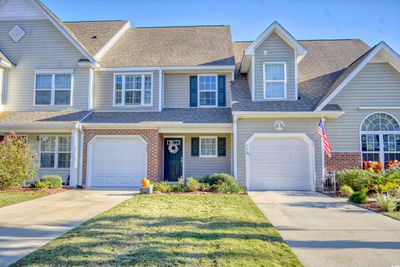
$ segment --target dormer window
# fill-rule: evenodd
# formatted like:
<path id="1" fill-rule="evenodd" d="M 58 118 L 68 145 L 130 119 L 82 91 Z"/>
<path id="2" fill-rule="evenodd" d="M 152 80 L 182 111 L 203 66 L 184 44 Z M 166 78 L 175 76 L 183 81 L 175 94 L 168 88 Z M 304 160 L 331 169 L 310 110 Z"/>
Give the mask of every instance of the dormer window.
<path id="1" fill-rule="evenodd" d="M 286 88 L 286 63 L 278 62 L 268 62 L 263 64 L 264 90 L 264 99 L 269 100 L 273 100 L 286 99 L 287 95 Z"/>

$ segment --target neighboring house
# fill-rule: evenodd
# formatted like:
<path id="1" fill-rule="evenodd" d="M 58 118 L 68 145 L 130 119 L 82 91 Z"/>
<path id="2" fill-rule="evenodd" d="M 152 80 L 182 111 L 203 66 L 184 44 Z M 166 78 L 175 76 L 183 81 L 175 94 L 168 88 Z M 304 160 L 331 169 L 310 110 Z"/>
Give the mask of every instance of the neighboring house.
<path id="1" fill-rule="evenodd" d="M 138 187 L 142 178 L 146 176 L 155 181 L 167 180 L 175 183 L 179 177 L 202 176 L 217 172 L 233 173 L 240 184 L 252 190 L 320 190 L 325 170 L 335 170 L 347 167 L 360 167 L 363 160 L 387 161 L 400 158 L 400 56 L 383 42 L 371 48 L 358 39 L 346 40 L 296 40 L 276 21 L 252 42 L 232 42 L 229 26 L 152 27 L 148 28 L 131 27 L 129 21 L 62 22 L 37 0 L 2 0 L 0 4 L 0 132 L 3 138 L 12 132 L 22 136 L 37 149 L 40 167 L 39 175 L 58 174 L 73 187 L 81 185 L 88 188 L 101 187 Z M 320 138 L 315 134 L 320 119 L 324 120 L 333 151 L 331 160 L 324 156 Z"/>

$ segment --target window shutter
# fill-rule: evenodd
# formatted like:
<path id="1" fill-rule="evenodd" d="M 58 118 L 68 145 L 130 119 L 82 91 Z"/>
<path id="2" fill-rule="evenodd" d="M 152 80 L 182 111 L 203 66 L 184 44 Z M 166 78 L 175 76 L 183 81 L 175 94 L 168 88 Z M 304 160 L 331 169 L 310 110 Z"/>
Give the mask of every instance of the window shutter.
<path id="1" fill-rule="evenodd" d="M 226 156 L 226 138 L 224 137 L 218 137 L 218 156 Z"/>
<path id="2" fill-rule="evenodd" d="M 198 105 L 197 101 L 198 99 L 198 95 L 197 80 L 197 76 L 190 76 L 190 107 L 197 107 Z"/>
<path id="3" fill-rule="evenodd" d="M 199 155 L 199 137 L 192 137 L 191 140 L 191 156 L 198 157 Z"/>
<path id="4" fill-rule="evenodd" d="M 226 106 L 226 76 L 224 75 L 219 75 L 218 78 L 218 106 L 221 107 L 222 107 Z"/>

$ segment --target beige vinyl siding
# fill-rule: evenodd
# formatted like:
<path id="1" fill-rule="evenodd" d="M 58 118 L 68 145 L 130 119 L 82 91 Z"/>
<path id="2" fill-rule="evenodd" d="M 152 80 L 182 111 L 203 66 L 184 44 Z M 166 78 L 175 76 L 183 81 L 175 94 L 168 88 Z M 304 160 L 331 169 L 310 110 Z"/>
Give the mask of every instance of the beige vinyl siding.
<path id="1" fill-rule="evenodd" d="M 276 134 L 283 133 L 304 133 L 315 143 L 316 181 L 317 188 L 321 186 L 322 170 L 321 139 L 314 133 L 317 127 L 320 119 L 281 119 L 285 124 L 285 128 L 279 132 L 274 129 L 274 122 L 279 119 L 240 119 L 237 124 L 237 178 L 240 185 L 245 186 L 246 182 L 245 157 L 245 144 L 252 135 L 256 133 L 272 133 Z"/>
<path id="2" fill-rule="evenodd" d="M 164 108 L 186 108 L 190 107 L 189 98 L 189 93 L 190 87 L 189 82 L 190 76 L 200 74 L 198 73 L 189 74 L 175 73 L 166 73 L 164 76 Z M 207 73 L 210 74 L 226 75 L 226 106 L 229 107 L 231 106 L 231 88 L 230 83 L 232 79 L 232 73 L 217 73 L 208 71 Z"/>
<path id="3" fill-rule="evenodd" d="M 36 153 L 37 155 L 37 163 L 39 167 L 40 157 L 39 151 L 40 152 L 38 137 L 42 135 L 67 136 L 71 136 L 71 133 L 56 133 L 58 134 L 50 133 L 26 133 L 18 132 L 15 134 L 19 135 L 28 137 L 27 138 L 28 144 L 30 144 Z M 47 168 L 39 168 L 37 171 L 37 177 L 35 178 L 39 178 L 45 175 L 59 175 L 63 178 L 63 182 L 66 182 L 70 173 L 70 169 L 68 168 L 63 169 L 59 168 L 55 169 Z M 1 133 L 1 135 L 7 136 L 10 133 Z"/>
<path id="4" fill-rule="evenodd" d="M 172 136 L 184 136 L 185 140 L 184 162 L 185 168 L 184 173 L 186 177 L 192 176 L 194 177 L 201 178 L 206 175 L 220 172 L 232 174 L 231 162 L 232 158 L 231 155 L 232 151 L 231 149 L 232 143 L 231 134 L 174 134 L 172 135 L 165 135 L 165 137 Z M 226 156 L 224 157 L 211 158 L 195 157 L 191 157 L 191 137 L 199 137 L 201 136 L 207 136 L 226 137 Z"/>
<path id="5" fill-rule="evenodd" d="M 155 70 L 153 71 L 124 72 L 100 71 L 94 73 L 94 110 L 123 110 L 146 111 L 157 111 L 159 108 L 159 71 Z M 123 74 L 148 73 L 152 73 L 153 80 L 152 87 L 153 95 L 152 106 L 113 106 L 114 75 L 116 73 Z"/>
<path id="6" fill-rule="evenodd" d="M 287 93 L 287 99 L 291 100 L 295 100 L 295 53 L 293 49 L 281 38 L 275 33 L 273 33 L 256 48 L 255 53 L 255 100 L 264 100 L 263 72 L 263 63 L 268 62 L 286 62 L 286 75 L 287 83 L 286 87 Z M 267 50 L 267 55 L 263 55 L 265 50 Z"/>
<path id="7" fill-rule="evenodd" d="M 361 123 L 365 117 L 372 113 L 382 111 L 390 114 L 400 120 L 400 110 L 360 110 L 357 108 L 370 106 L 381 107 L 400 106 L 400 73 L 395 70 L 389 63 L 368 63 L 330 103 L 339 105 L 346 112 L 343 116 L 334 120 L 328 120 L 326 124 L 326 128 L 332 147 L 333 151 L 344 152 L 353 152 L 360 151 L 360 137 L 359 132 Z"/>
<path id="8" fill-rule="evenodd" d="M 14 69 L 8 71 L 8 80 L 6 104 L 6 110 L 15 111 L 38 110 L 58 110 L 72 107 L 68 106 L 34 106 L 34 87 L 35 69 L 73 69 L 73 97 L 72 101 L 74 109 L 88 109 L 88 99 L 89 69 L 81 69 L 78 65 L 79 60 L 85 58 L 65 37 L 62 33 L 58 31 L 52 23 L 46 20 L 23 20 L 19 21 L 0 21 L 1 50 L 11 58 L 17 65 Z M 27 34 L 16 44 L 8 35 L 9 31 L 18 24 Z"/>
<path id="9" fill-rule="evenodd" d="M 26 19 L 36 19 L 45 18 L 38 8 L 34 7 L 31 1 L 23 0 L 7 0 L 1 2 L 0 16 L 0 20 L 8 20 L 17 18 Z"/>

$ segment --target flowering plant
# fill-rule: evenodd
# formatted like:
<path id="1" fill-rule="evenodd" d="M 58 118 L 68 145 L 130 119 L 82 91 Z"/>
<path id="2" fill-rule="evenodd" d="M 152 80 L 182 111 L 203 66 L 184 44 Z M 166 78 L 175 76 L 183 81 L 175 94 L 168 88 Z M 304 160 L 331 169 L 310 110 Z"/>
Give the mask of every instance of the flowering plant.
<path id="1" fill-rule="evenodd" d="M 391 161 L 386 164 L 386 169 L 389 169 L 395 166 L 400 167 L 400 161 L 397 160 L 393 160 Z"/>
<path id="2" fill-rule="evenodd" d="M 384 165 L 382 162 L 374 161 L 366 161 L 368 162 L 363 162 L 363 165 L 364 169 L 368 170 L 372 172 L 377 173 L 379 171 L 381 171 Z"/>

